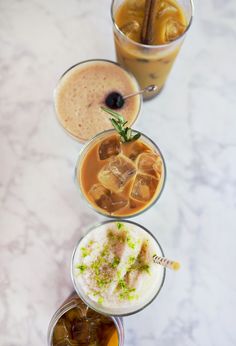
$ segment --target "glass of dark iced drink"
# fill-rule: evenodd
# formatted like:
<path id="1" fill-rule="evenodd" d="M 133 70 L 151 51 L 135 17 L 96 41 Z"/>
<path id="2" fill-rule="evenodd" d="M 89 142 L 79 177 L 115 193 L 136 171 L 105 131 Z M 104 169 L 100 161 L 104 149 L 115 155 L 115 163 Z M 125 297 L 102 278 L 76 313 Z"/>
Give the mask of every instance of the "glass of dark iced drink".
<path id="1" fill-rule="evenodd" d="M 83 345 L 90 346 L 124 346 L 124 331 L 122 321 L 122 319 L 118 317 L 106 316 L 95 311 L 88 307 L 78 296 L 75 291 L 62 305 L 55 313 L 50 322 L 48 330 L 48 346 L 79 346 Z"/>

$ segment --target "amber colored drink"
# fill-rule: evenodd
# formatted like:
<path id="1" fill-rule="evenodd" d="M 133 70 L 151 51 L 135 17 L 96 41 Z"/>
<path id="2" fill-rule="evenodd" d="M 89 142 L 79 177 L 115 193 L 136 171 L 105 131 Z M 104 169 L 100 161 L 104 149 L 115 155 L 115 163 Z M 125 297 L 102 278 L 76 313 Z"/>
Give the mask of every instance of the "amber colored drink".
<path id="1" fill-rule="evenodd" d="M 121 143 L 119 135 L 114 130 L 110 130 L 96 136 L 84 149 L 78 161 L 76 172 L 76 179 L 79 184 L 82 193 L 90 204 L 99 212 L 103 214 L 115 217 L 127 217 L 135 215 L 143 211 L 157 200 L 163 188 L 165 179 L 165 167 L 163 158 L 158 148 L 153 142 L 143 135 L 138 140 L 128 143 Z"/>
<path id="2" fill-rule="evenodd" d="M 164 85 L 177 55 L 182 44 L 184 35 L 191 22 L 191 15 L 189 18 L 189 12 L 192 7 L 191 0 L 181 0 L 178 2 L 175 0 L 155 0 L 159 2 L 155 21 L 153 26 L 154 30 L 152 45 L 144 45 L 141 41 L 141 32 L 144 18 L 145 0 L 123 0 L 125 1 L 113 0 L 112 12 L 114 24 L 114 35 L 117 59 L 121 65 L 134 74 L 142 88 L 150 84 L 154 84 L 158 86 L 158 90 L 153 93 L 144 95 L 146 99 L 160 92 Z M 189 7 L 185 14 L 184 6 L 181 6 L 180 2 L 189 3 Z"/>
<path id="3" fill-rule="evenodd" d="M 82 345 L 93 346 L 116 346 L 123 345 L 123 340 L 122 342 L 123 335 L 121 335 L 122 331 L 122 325 L 120 320 L 100 314 L 88 307 L 78 296 L 74 295 L 73 297 L 68 299 L 63 305 L 55 314 L 50 322 L 48 338 L 48 346 L 78 346 Z"/>

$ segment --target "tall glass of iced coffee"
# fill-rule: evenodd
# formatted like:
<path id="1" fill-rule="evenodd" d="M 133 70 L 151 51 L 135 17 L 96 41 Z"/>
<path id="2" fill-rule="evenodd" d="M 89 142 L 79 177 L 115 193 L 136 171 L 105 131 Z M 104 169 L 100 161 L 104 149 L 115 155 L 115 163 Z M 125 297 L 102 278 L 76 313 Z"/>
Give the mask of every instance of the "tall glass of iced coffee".
<path id="1" fill-rule="evenodd" d="M 142 88 L 154 83 L 159 88 L 152 93 L 144 94 L 144 99 L 152 98 L 160 92 L 164 85 L 177 55 L 180 49 L 187 32 L 190 27 L 192 22 L 193 8 L 192 0 L 112 0 L 111 12 L 113 23 L 114 38 L 117 58 L 119 64 L 129 71 L 133 73 Z"/>

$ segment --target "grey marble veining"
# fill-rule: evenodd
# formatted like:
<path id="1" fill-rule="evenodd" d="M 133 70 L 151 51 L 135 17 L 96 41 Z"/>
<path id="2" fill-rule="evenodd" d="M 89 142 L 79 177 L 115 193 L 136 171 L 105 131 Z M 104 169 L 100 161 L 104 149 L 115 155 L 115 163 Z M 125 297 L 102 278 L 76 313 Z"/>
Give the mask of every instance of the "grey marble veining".
<path id="1" fill-rule="evenodd" d="M 47 326 L 52 315 L 72 289 L 69 271 L 71 253 L 76 242 L 86 227 L 102 218 L 97 215 L 82 201 L 73 181 L 73 170 L 81 145 L 71 139 L 64 133 L 55 120 L 52 93 L 60 74 L 71 65 L 88 58 L 102 58 L 115 59 L 109 8 L 111 1 L 79 0 L 9 0 L 0 2 L 0 212 L 0 346 L 46 345 Z M 136 126 L 155 140 L 162 150 L 166 160 L 168 171 L 167 185 L 161 198 L 153 208 L 135 219 L 155 233 L 167 256 L 181 260 L 182 268 L 177 274 L 168 272 L 163 289 L 153 304 L 140 313 L 125 319 L 126 346 L 232 346 L 236 344 L 235 320 L 236 296 L 235 264 L 236 260 L 235 244 L 236 240 L 236 96 L 236 1 L 208 0 L 204 2 L 196 1 L 195 19 L 164 90 L 158 99 L 145 103 Z"/>

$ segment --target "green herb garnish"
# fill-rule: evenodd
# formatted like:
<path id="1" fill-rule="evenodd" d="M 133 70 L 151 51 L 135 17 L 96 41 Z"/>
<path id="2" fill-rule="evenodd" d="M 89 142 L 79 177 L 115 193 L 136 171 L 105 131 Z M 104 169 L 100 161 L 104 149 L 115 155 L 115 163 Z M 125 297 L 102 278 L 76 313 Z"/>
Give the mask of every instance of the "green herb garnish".
<path id="1" fill-rule="evenodd" d="M 120 263 L 120 259 L 118 257 L 114 257 L 113 261 L 111 265 L 112 268 L 116 268 L 119 264 Z"/>
<path id="2" fill-rule="evenodd" d="M 79 264 L 75 266 L 77 267 L 76 268 L 80 270 L 80 273 L 83 273 L 87 268 L 87 266 L 83 264 Z"/>
<path id="3" fill-rule="evenodd" d="M 135 249 L 136 244 L 132 241 L 132 240 L 128 235 L 127 239 L 127 243 L 128 245 L 131 249 Z"/>
<path id="4" fill-rule="evenodd" d="M 133 265 L 134 261 L 135 263 L 136 257 L 132 256 L 131 256 L 128 258 L 128 263 L 129 265 Z"/>
<path id="5" fill-rule="evenodd" d="M 130 293 L 132 293 L 136 291 L 136 288 L 129 287 L 125 281 L 124 279 L 120 279 L 118 283 L 118 288 L 121 292 L 119 294 L 119 298 L 122 300 L 127 300 L 125 299 L 132 300 L 136 298 L 134 297 L 137 297 Z"/>
<path id="6" fill-rule="evenodd" d="M 118 230 L 119 230 L 125 225 L 123 223 L 117 222 L 116 223 Z"/>
<path id="7" fill-rule="evenodd" d="M 101 108 L 101 109 L 112 116 L 112 118 L 110 118 L 110 120 L 113 126 L 120 136 L 121 138 L 121 142 L 125 143 L 137 140 L 141 135 L 141 133 L 135 131 L 135 134 L 134 134 L 132 129 L 126 126 L 127 122 L 124 117 L 120 114 L 108 108 L 102 107 Z"/>
<path id="8" fill-rule="evenodd" d="M 104 300 L 104 298 L 103 297 L 99 297 L 98 300 L 98 304 L 102 304 Z"/>
<path id="9" fill-rule="evenodd" d="M 82 256 L 83 257 L 88 257 L 86 256 L 90 255 L 91 251 L 92 250 L 85 247 L 83 247 L 81 248 Z"/>

